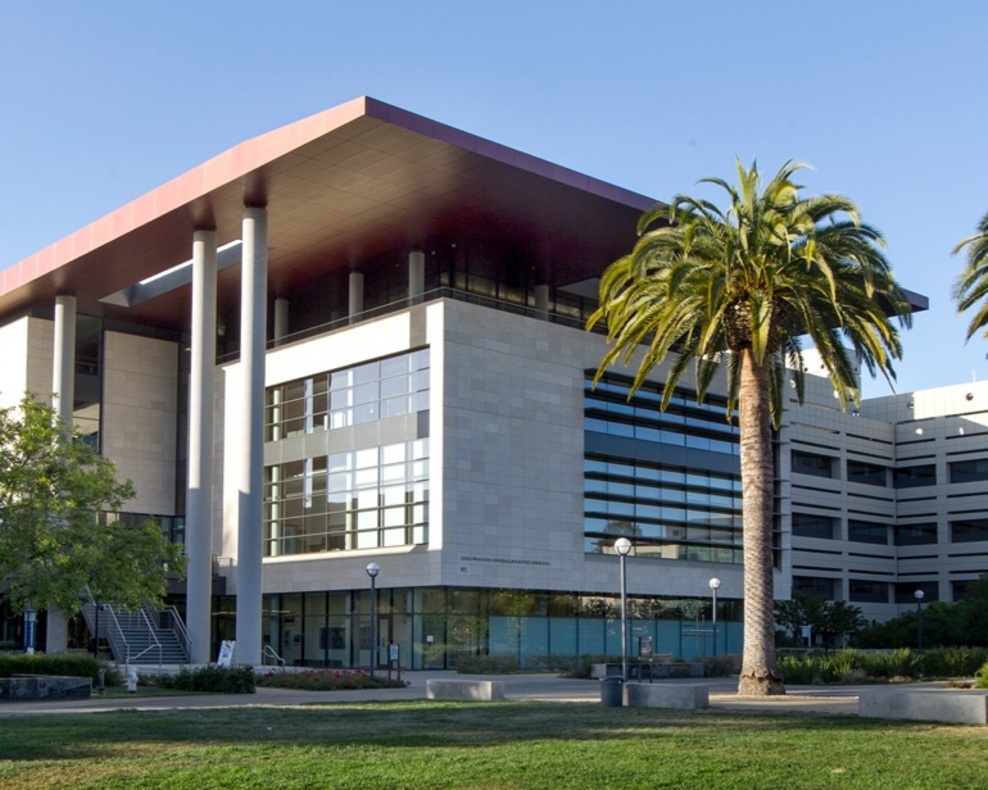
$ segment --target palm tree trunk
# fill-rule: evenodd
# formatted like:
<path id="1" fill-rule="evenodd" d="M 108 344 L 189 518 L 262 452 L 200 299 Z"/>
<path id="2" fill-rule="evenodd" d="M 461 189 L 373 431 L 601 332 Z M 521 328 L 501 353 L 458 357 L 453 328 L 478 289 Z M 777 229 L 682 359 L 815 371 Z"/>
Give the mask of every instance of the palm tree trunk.
<path id="1" fill-rule="evenodd" d="M 741 364 L 739 395 L 740 453 L 743 496 L 744 600 L 744 652 L 738 691 L 740 695 L 759 696 L 785 694 L 785 689 L 776 662 L 774 636 L 773 554 L 772 549 L 774 475 L 770 426 L 769 360 L 759 366 L 749 347 L 740 350 Z"/>

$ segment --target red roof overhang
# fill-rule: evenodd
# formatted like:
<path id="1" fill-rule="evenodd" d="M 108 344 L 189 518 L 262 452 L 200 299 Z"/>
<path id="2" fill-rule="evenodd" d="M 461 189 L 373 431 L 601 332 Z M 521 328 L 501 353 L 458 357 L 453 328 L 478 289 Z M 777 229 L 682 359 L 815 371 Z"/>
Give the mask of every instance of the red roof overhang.
<path id="1" fill-rule="evenodd" d="M 328 267 L 351 268 L 395 249 L 427 245 L 432 238 L 487 233 L 508 241 L 544 267 L 548 282 L 559 287 L 599 275 L 606 265 L 632 248 L 638 214 L 654 202 L 650 199 L 375 100 L 363 97 L 246 141 L 0 273 L 0 315 L 51 304 L 58 292 L 77 295 L 79 312 L 180 327 L 188 322 L 189 296 L 187 285 L 129 308 L 101 303 L 103 298 L 190 259 L 194 229 L 215 227 L 220 245 L 240 237 L 243 205 L 266 205 L 269 210 L 269 289 L 277 295 Z M 238 266 L 219 275 L 219 300 L 238 298 Z"/>

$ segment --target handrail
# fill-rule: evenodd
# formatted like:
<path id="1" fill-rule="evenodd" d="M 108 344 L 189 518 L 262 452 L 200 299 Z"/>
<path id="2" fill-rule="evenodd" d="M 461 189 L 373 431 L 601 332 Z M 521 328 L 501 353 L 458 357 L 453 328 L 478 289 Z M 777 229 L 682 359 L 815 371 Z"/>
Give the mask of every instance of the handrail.
<path id="1" fill-rule="evenodd" d="M 170 616 L 170 620 L 173 625 L 173 629 L 177 632 L 180 639 L 184 644 L 187 658 L 191 661 L 192 657 L 192 650 L 193 642 L 184 623 L 175 606 L 171 605 L 162 610 L 168 612 Z"/>
<path id="2" fill-rule="evenodd" d="M 286 664 L 285 659 L 279 656 L 275 650 L 269 644 L 264 646 L 262 653 L 262 665 L 266 665 L 266 660 L 269 656 L 275 659 L 279 666 L 279 667 L 284 668 Z"/>
<path id="3" fill-rule="evenodd" d="M 130 646 L 124 634 L 115 610 L 111 604 L 95 604 L 98 606 L 103 606 L 101 613 L 108 611 L 116 628 L 112 631 L 112 635 L 108 635 L 108 639 L 111 643 L 122 642 L 125 649 L 124 652 L 126 659 L 125 663 L 129 663 L 130 657 Z"/>
<path id="4" fill-rule="evenodd" d="M 131 659 L 135 660 L 147 653 L 157 646 L 159 655 L 159 669 L 162 664 L 162 646 L 156 635 L 151 622 L 147 615 L 145 608 L 142 606 L 139 611 L 140 616 L 143 620 L 148 632 L 149 638 L 149 643 L 147 647 L 132 658 L 129 654 L 129 648 L 126 656 L 128 665 Z"/>

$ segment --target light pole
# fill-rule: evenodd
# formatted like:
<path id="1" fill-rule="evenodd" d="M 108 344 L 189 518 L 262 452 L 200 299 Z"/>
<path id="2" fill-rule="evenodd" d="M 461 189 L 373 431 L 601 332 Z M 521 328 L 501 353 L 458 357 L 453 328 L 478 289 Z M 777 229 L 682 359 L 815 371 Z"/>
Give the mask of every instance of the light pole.
<path id="1" fill-rule="evenodd" d="M 709 580 L 709 584 L 712 594 L 712 615 L 713 637 L 713 656 L 717 657 L 717 594 L 718 590 L 721 585 L 721 579 L 714 577 Z"/>
<path id="2" fill-rule="evenodd" d="M 917 589 L 914 594 L 917 604 L 918 639 L 918 651 L 922 652 L 922 602 L 925 596 L 923 590 Z"/>
<path id="3" fill-rule="evenodd" d="M 615 541 L 614 547 L 620 557 L 620 579 L 621 601 L 621 644 L 622 666 L 622 679 L 627 682 L 628 676 L 627 637 L 627 597 L 626 574 L 626 558 L 632 547 L 631 541 L 624 536 Z"/>
<path id="4" fill-rule="evenodd" d="M 366 566 L 366 570 L 371 582 L 371 598 L 370 615 L 371 619 L 370 632 L 370 671 L 369 675 L 372 680 L 375 674 L 376 656 L 376 578 L 380 572 L 380 567 L 376 562 L 371 562 Z"/>

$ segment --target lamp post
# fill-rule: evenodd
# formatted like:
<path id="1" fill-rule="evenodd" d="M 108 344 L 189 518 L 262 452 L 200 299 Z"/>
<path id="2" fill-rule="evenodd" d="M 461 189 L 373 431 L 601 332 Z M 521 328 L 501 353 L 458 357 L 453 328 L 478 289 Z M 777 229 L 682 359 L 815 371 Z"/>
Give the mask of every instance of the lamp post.
<path id="1" fill-rule="evenodd" d="M 371 598 L 370 615 L 371 619 L 370 632 L 370 671 L 369 675 L 372 680 L 375 674 L 376 656 L 376 578 L 380 572 L 380 567 L 376 562 L 371 562 L 366 566 L 366 570 L 371 582 Z"/>
<path id="2" fill-rule="evenodd" d="M 713 656 L 717 657 L 717 592 L 721 584 L 721 579 L 714 577 L 709 580 L 709 585 L 712 595 L 712 615 L 713 637 Z"/>
<path id="3" fill-rule="evenodd" d="M 620 579 L 621 601 L 621 644 L 622 666 L 622 679 L 626 682 L 628 678 L 627 635 L 627 597 L 626 574 L 626 558 L 633 545 L 628 538 L 622 537 L 615 541 L 614 547 L 620 557 Z"/>
<path id="4" fill-rule="evenodd" d="M 915 591 L 914 596 L 917 603 L 918 640 L 918 651 L 922 652 L 922 602 L 925 596 L 923 590 L 919 589 Z"/>

